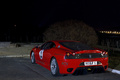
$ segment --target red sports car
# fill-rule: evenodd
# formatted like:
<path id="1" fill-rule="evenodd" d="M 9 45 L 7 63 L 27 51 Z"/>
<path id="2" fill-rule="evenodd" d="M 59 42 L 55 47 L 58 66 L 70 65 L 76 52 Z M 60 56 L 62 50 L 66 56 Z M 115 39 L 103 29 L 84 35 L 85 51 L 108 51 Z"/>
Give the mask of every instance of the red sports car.
<path id="1" fill-rule="evenodd" d="M 103 50 L 97 49 L 92 48 L 78 41 L 49 41 L 45 43 L 40 47 L 35 47 L 31 50 L 30 54 L 30 58 L 32 63 L 36 63 L 39 64 L 44 67 L 51 71 L 52 75 L 57 76 L 55 75 L 62 74 L 77 74 L 75 73 L 81 74 L 85 72 L 87 73 L 88 72 L 95 72 L 106 71 L 108 67 L 108 54 L 107 52 Z"/>

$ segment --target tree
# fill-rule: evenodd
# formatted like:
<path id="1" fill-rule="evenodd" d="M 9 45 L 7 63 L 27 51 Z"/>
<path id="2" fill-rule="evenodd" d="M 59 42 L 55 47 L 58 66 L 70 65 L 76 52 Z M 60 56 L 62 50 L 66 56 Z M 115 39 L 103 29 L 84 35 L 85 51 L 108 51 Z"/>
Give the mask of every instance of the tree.
<path id="1" fill-rule="evenodd" d="M 82 21 L 72 20 L 67 20 L 69 21 L 58 22 L 54 24 L 53 24 L 44 32 L 44 36 L 43 40 L 45 41 L 54 40 L 72 40 L 81 41 L 81 42 L 89 45 L 93 45 L 97 44 L 98 40 L 98 38 L 94 29 L 83 22 Z"/>

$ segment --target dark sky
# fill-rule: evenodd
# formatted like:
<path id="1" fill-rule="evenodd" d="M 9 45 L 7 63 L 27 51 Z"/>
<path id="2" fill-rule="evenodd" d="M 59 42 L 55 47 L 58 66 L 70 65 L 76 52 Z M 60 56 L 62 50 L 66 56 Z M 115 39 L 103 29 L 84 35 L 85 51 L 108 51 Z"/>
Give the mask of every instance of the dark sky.
<path id="1" fill-rule="evenodd" d="M 118 0 L 82 0 L 46 0 L 21 0 L 19 1 L 14 1 L 4 2 L 5 4 L 3 7 L 3 12 L 4 16 L 3 20 L 5 24 L 9 25 L 17 24 L 17 26 L 22 25 L 32 25 L 39 26 L 39 27 L 48 25 L 58 21 L 73 19 L 81 20 L 82 21 L 86 23 L 95 28 L 112 27 L 120 27 L 120 1 Z"/>
<path id="2" fill-rule="evenodd" d="M 1 21 L 0 28 L 1 26 L 0 37 L 0 41 L 4 41 L 21 42 L 25 42 L 23 41 L 29 42 L 27 41 L 33 42 L 42 41 L 43 33 L 49 25 L 59 21 L 69 20 L 73 19 L 82 21 L 91 26 L 95 29 L 98 30 L 119 30 L 120 32 L 120 1 L 118 0 L 76 0 L 7 0 L 5 1 L 1 2 L 1 18 L 0 16 Z M 16 26 L 13 25 L 17 24 L 16 25 Z"/>

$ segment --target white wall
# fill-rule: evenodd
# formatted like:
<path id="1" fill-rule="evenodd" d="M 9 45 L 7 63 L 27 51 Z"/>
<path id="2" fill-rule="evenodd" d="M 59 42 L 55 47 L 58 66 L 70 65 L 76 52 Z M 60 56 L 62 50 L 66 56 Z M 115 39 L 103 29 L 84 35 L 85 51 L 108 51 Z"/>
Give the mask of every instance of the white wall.
<path id="1" fill-rule="evenodd" d="M 9 47 L 11 42 L 0 42 L 0 48 L 7 47 Z"/>

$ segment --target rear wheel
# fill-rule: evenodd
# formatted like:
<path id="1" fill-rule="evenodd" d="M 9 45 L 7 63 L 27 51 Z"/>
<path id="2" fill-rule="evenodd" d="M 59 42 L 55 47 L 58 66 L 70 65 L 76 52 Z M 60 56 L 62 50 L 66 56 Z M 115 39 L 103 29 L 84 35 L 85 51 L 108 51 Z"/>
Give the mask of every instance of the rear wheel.
<path id="1" fill-rule="evenodd" d="M 58 76 L 59 74 L 59 68 L 57 62 L 55 58 L 52 58 L 50 65 L 51 73 L 53 76 Z"/>
<path id="2" fill-rule="evenodd" d="M 32 52 L 31 55 L 31 63 L 34 64 L 35 64 L 35 59 L 34 52 Z"/>

